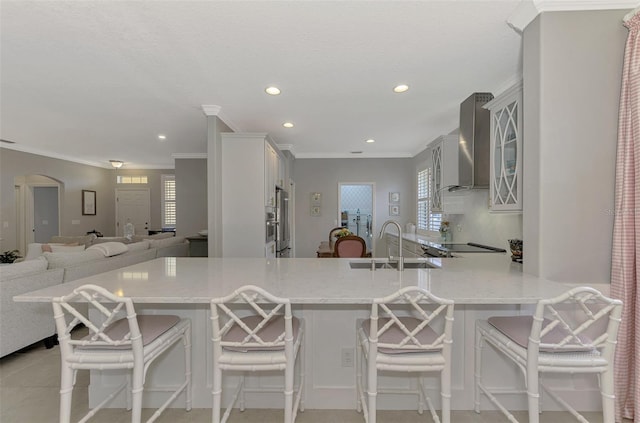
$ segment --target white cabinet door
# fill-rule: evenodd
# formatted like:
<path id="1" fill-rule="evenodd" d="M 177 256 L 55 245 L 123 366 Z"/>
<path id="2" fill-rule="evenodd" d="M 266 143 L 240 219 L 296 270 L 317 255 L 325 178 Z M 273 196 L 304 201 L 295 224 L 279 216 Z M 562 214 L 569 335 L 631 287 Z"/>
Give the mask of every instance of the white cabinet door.
<path id="1" fill-rule="evenodd" d="M 518 83 L 484 106 L 491 112 L 491 156 L 490 189 L 490 203 L 492 211 L 513 211 L 518 212 L 522 211 L 522 83 Z"/>
<path id="2" fill-rule="evenodd" d="M 280 179 L 280 158 L 277 152 L 269 143 L 265 141 L 265 206 L 270 207 L 276 207 L 276 202 L 275 193 L 276 189 L 276 185 L 282 186 Z"/>
<path id="3" fill-rule="evenodd" d="M 265 206 L 270 207 L 275 207 L 275 184 L 276 174 L 274 170 L 274 161 L 277 154 L 271 145 L 265 141 L 264 146 L 265 155 L 264 156 L 265 178 L 264 180 Z"/>
<path id="4" fill-rule="evenodd" d="M 431 151 L 432 183 L 433 191 L 431 208 L 433 212 L 439 212 L 451 214 L 459 214 L 463 213 L 463 207 L 460 206 L 461 197 L 452 198 L 453 196 L 448 191 L 449 187 L 458 185 L 458 135 L 445 135 L 439 137 L 430 144 Z"/>

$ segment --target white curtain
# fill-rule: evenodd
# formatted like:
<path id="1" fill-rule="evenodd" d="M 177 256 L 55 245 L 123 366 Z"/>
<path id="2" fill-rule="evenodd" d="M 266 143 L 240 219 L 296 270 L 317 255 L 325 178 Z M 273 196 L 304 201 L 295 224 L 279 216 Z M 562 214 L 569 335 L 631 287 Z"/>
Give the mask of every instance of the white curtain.
<path id="1" fill-rule="evenodd" d="M 615 358 L 616 422 L 620 422 L 623 417 L 640 421 L 640 286 L 639 282 L 640 270 L 640 12 L 636 10 L 625 18 L 625 25 L 629 31 L 625 52 L 619 118 L 618 143 L 616 165 L 615 209 L 612 256 L 611 295 L 623 301 L 623 314 L 619 332 Z"/>

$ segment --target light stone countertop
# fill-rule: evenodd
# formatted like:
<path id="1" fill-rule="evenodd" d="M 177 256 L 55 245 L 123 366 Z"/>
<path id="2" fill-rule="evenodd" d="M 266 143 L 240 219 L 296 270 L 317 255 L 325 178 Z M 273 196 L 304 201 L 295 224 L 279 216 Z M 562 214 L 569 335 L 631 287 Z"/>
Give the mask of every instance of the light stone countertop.
<path id="1" fill-rule="evenodd" d="M 437 296 L 453 299 L 457 304 L 532 304 L 540 299 L 558 295 L 568 289 L 566 285 L 522 273 L 522 265 L 512 262 L 507 254 L 478 254 L 474 257 L 415 259 L 411 261 L 427 261 L 439 267 L 431 269 L 406 269 L 402 272 L 392 269 L 350 269 L 349 261 L 366 261 L 370 259 L 306 258 L 283 258 L 279 259 L 171 257 L 156 259 L 14 297 L 16 302 L 49 302 L 52 297 L 65 295 L 78 286 L 89 283 L 99 285 L 118 295 L 128 296 L 138 303 L 161 304 L 205 304 L 213 297 L 227 295 L 242 285 L 249 284 L 260 286 L 277 296 L 288 297 L 295 304 L 369 304 L 373 298 L 386 296 L 405 286 L 417 285 L 431 291 Z"/>

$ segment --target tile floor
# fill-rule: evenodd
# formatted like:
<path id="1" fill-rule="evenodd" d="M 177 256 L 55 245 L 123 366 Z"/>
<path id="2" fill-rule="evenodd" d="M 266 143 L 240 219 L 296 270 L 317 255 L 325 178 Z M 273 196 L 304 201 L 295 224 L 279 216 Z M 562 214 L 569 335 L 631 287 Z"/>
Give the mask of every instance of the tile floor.
<path id="1" fill-rule="evenodd" d="M 48 351 L 39 344 L 0 359 L 0 423 L 37 423 L 56 422 L 58 418 L 58 402 L 60 357 L 58 346 Z M 359 423 L 364 421 L 362 415 L 353 410 L 307 410 L 297 416 L 296 423 Z M 191 422 L 211 422 L 211 409 L 197 409 L 187 412 L 183 409 L 170 409 L 165 411 L 157 421 L 170 423 Z M 247 410 L 244 412 L 234 411 L 229 422 L 258 423 L 282 422 L 282 412 L 278 410 Z M 470 411 L 453 411 L 452 416 L 452 423 L 493 423 L 508 422 L 500 412 L 483 411 L 480 415 Z M 87 397 L 88 373 L 80 371 L 73 395 L 72 419 L 78 420 L 87 410 Z M 433 422 L 427 412 L 421 416 L 414 411 L 379 411 L 378 422 L 408 423 L 419 422 Z M 91 422 L 117 423 L 130 421 L 130 414 L 124 409 L 104 409 L 92 418 Z M 559 412 L 544 412 L 541 416 L 541 423 L 552 423 L 575 422 L 570 414 Z M 585 413 L 591 423 L 602 423 L 602 417 L 597 413 Z M 526 413 L 520 411 L 515 415 L 523 422 L 527 421 Z M 153 410 L 143 410 L 143 418 L 147 418 L 152 414 Z"/>

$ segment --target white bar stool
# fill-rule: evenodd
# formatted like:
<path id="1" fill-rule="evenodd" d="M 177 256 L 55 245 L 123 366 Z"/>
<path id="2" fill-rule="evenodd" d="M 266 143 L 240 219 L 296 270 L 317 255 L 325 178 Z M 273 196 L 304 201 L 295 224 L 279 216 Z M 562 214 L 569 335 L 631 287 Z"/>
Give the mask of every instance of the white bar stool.
<path id="1" fill-rule="evenodd" d="M 304 411 L 302 395 L 304 382 L 304 351 L 303 344 L 304 320 L 292 316 L 290 300 L 276 297 L 259 287 L 248 285 L 240 288 L 228 296 L 211 300 L 211 312 L 213 351 L 213 423 L 222 423 L 226 422 L 236 401 L 240 398 L 240 410 L 244 411 L 245 407 L 244 402 L 245 392 L 265 392 L 284 391 L 284 423 L 294 423 L 299 408 Z M 284 372 L 284 389 L 250 389 L 245 386 L 244 373 L 270 371 L 278 370 Z M 238 386 L 223 416 L 221 416 L 222 371 L 239 371 L 243 373 Z M 300 354 L 300 376 L 298 389 L 294 401 L 294 371 L 296 359 Z M 250 314 L 243 316 L 239 314 L 248 308 Z M 227 320 L 222 325 L 221 316 Z M 244 305 L 249 306 L 244 309 L 238 306 Z"/>
<path id="2" fill-rule="evenodd" d="M 500 409 L 511 422 L 518 422 L 515 418 L 496 398 L 496 394 L 527 393 L 529 423 L 538 423 L 540 408 L 540 387 L 581 422 L 588 422 L 576 410 L 540 381 L 539 372 L 576 374 L 583 373 L 597 374 L 599 378 L 603 407 L 604 422 L 614 422 L 614 400 L 613 359 L 622 308 L 621 301 L 605 297 L 595 289 L 587 287 L 577 287 L 555 298 L 539 300 L 534 316 L 508 316 L 494 317 L 476 322 L 475 380 L 475 411 L 480 413 L 480 397 L 483 393 Z M 482 382 L 482 351 L 485 340 L 518 366 L 524 375 L 526 390 L 491 390 Z"/>
<path id="3" fill-rule="evenodd" d="M 369 423 L 376 423 L 376 398 L 379 393 L 408 394 L 418 395 L 418 411 L 421 415 L 426 404 L 435 422 L 440 422 L 432 401 L 428 396 L 421 375 L 428 372 L 439 372 L 441 376 L 441 406 L 442 422 L 450 423 L 451 375 L 451 358 L 453 311 L 454 304 L 452 300 L 438 298 L 425 290 L 414 286 L 404 288 L 389 296 L 373 300 L 370 319 L 358 322 L 356 329 L 357 335 L 356 369 L 357 411 L 363 411 L 364 420 Z M 416 390 L 390 390 L 378 389 L 377 382 L 378 371 L 385 371 L 417 373 L 418 385 Z M 367 373 L 367 382 L 365 387 L 362 378 L 362 359 L 366 365 Z"/>
<path id="4" fill-rule="evenodd" d="M 100 286 L 84 285 L 75 289 L 68 295 L 51 299 L 60 347 L 61 357 L 60 423 L 70 422 L 72 393 L 77 371 L 81 369 L 100 370 L 126 369 L 131 371 L 127 376 L 126 381 L 96 407 L 88 412 L 79 422 L 85 422 L 110 401 L 123 389 L 127 388 L 127 410 L 132 410 L 131 421 L 137 423 L 141 421 L 142 399 L 145 377 L 150 364 L 178 341 L 182 341 L 185 354 L 185 379 L 176 389 L 154 389 L 164 391 L 169 390 L 174 392 L 151 417 L 148 422 L 154 421 L 179 394 L 184 391 L 186 398 L 186 411 L 191 410 L 191 325 L 190 320 L 171 315 L 143 315 L 137 316 L 131 299 L 114 295 Z M 90 334 L 80 339 L 72 339 L 71 330 L 81 323 L 88 328 Z M 89 313 L 93 309 L 104 321 L 91 320 Z"/>

